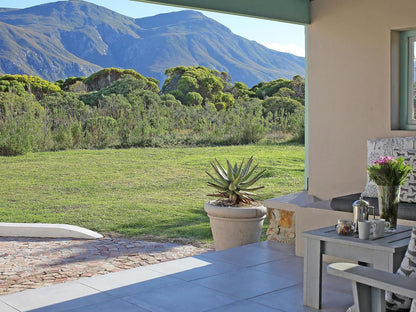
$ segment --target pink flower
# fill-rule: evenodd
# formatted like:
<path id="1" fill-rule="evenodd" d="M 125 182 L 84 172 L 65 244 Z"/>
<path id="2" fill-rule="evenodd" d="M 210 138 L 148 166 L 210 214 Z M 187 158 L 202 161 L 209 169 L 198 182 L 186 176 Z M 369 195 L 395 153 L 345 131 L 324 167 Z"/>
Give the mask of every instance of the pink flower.
<path id="1" fill-rule="evenodd" d="M 377 164 L 382 165 L 390 162 L 397 161 L 393 158 L 395 157 L 387 156 L 380 156 L 378 160 L 374 161 L 372 161 L 373 164 Z"/>

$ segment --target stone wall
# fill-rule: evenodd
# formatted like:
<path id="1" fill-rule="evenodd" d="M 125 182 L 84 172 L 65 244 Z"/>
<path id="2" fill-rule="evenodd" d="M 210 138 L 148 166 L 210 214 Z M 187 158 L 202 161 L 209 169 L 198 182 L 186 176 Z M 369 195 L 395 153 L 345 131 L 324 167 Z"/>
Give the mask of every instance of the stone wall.
<path id="1" fill-rule="evenodd" d="M 294 245 L 296 236 L 295 231 L 295 212 L 293 211 L 286 210 L 274 208 L 267 208 L 267 215 L 270 223 L 266 234 L 268 240 L 276 241 L 288 244 Z"/>

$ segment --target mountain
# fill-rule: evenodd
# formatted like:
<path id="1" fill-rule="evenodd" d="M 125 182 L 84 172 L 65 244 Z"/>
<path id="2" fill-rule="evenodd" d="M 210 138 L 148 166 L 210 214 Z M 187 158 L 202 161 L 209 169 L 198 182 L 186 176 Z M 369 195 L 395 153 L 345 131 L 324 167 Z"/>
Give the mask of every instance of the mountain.
<path id="1" fill-rule="evenodd" d="M 304 75 L 304 58 L 269 49 L 255 42 L 234 34 L 226 27 L 196 11 L 186 10 L 137 19 L 127 17 L 105 8 L 83 1 L 71 0 L 45 4 L 23 9 L 0 9 L 0 73 L 36 75 L 49 80 L 63 79 L 72 76 L 87 76 L 101 68 L 110 67 L 131 68 L 144 75 L 153 77 L 163 82 L 166 77 L 163 72 L 168 68 L 182 65 L 187 66 L 200 65 L 229 73 L 234 81 L 240 81 L 250 86 L 262 81 L 267 81 L 279 78 L 291 78 L 296 74 Z"/>

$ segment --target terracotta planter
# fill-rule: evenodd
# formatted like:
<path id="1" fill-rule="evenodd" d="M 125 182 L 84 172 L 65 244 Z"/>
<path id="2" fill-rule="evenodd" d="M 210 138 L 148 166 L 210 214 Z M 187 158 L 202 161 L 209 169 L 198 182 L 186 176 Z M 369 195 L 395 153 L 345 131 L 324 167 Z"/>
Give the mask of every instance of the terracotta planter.
<path id="1" fill-rule="evenodd" d="M 209 202 L 205 204 L 204 208 L 210 219 L 211 230 L 214 238 L 215 250 L 220 250 L 242 246 L 248 244 L 259 242 L 264 220 L 266 217 L 267 210 L 264 206 L 240 207 L 220 206 L 212 205 Z"/>

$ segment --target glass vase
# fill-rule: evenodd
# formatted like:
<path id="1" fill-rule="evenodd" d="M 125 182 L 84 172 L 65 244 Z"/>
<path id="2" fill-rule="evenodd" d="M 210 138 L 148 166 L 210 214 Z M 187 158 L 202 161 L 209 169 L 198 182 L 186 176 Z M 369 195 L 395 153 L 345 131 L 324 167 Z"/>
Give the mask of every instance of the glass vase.
<path id="1" fill-rule="evenodd" d="M 378 195 L 378 202 L 380 218 L 384 219 L 390 223 L 389 231 L 393 231 L 396 229 L 397 225 L 398 206 L 400 199 L 400 186 L 389 186 L 377 185 Z"/>

